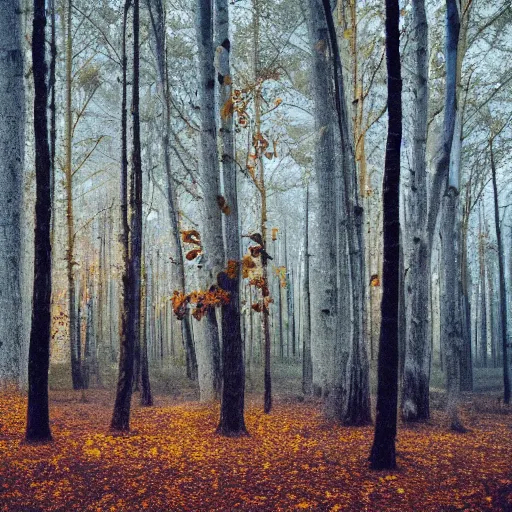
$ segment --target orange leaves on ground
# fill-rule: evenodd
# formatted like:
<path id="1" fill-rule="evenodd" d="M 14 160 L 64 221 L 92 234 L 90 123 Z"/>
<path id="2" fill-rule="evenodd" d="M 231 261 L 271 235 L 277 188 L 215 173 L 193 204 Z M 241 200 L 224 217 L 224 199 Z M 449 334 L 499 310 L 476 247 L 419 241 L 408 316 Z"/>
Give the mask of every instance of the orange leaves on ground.
<path id="1" fill-rule="evenodd" d="M 203 405 L 193 402 L 178 403 L 167 396 L 156 396 L 157 406 L 140 408 L 135 397 L 131 435 L 117 436 L 108 432 L 113 396 L 107 391 L 87 390 L 88 403 L 80 403 L 80 396 L 70 391 L 50 391 L 54 443 L 40 446 L 22 444 L 27 399 L 14 393 L 0 393 L 0 511 L 37 510 L 48 512 L 67 510 L 111 512 L 146 510 L 158 512 L 167 510 L 194 511 L 348 511 L 411 512 L 470 511 L 487 512 L 512 510 L 512 434 L 509 415 L 497 412 L 481 413 L 467 401 L 464 405 L 470 412 L 466 422 L 472 433 L 464 435 L 447 432 L 444 413 L 434 409 L 430 423 L 399 427 L 397 449 L 399 470 L 395 472 L 369 471 L 367 459 L 373 436 L 373 427 L 346 427 L 325 421 L 320 401 L 299 402 L 294 395 L 276 395 L 272 415 L 263 414 L 260 395 L 249 395 L 245 414 L 249 437 L 227 438 L 215 434 L 219 412 L 217 405 Z M 472 394 L 471 403 L 493 405 L 497 397 L 484 399 Z"/>

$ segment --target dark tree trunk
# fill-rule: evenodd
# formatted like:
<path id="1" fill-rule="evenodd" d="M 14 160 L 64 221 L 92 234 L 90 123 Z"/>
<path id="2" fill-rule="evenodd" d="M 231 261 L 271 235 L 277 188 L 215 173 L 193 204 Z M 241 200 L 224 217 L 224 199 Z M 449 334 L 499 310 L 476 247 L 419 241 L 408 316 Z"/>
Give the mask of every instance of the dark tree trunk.
<path id="1" fill-rule="evenodd" d="M 241 332 L 241 321 L 239 292 L 240 286 L 240 236 L 237 187 L 234 146 L 233 115 L 229 114 L 220 118 L 220 128 L 222 153 L 221 157 L 225 199 L 231 210 L 231 214 L 223 216 L 225 239 L 225 258 L 228 266 L 235 265 L 235 270 L 232 275 L 222 271 L 218 276 L 218 285 L 230 293 L 230 302 L 223 306 L 221 311 L 222 321 L 222 384 L 220 420 L 217 432 L 226 435 L 242 435 L 247 433 L 244 418 L 245 380 L 244 347 Z M 217 52 L 222 52 L 223 58 L 218 66 L 219 112 L 227 101 L 231 99 L 229 24 L 229 15 L 228 0 L 215 0 L 215 24 L 217 44 Z"/>
<path id="2" fill-rule="evenodd" d="M 34 84 L 34 124 L 35 146 L 36 194 L 34 282 L 33 287 L 33 304 L 31 324 L 28 371 L 28 399 L 26 437 L 27 442 L 48 441 L 52 440 L 49 422 L 48 384 L 49 355 L 51 331 L 51 190 L 51 164 L 48 140 L 47 121 L 47 113 L 48 91 L 46 83 L 47 66 L 45 59 L 45 30 L 46 20 L 44 0 L 34 0 L 34 12 L 32 42 L 32 53 Z"/>
<path id="3" fill-rule="evenodd" d="M 395 469 L 396 463 L 395 442 L 397 427 L 398 355 L 399 262 L 399 240 L 400 232 L 399 209 L 400 151 L 402 132 L 402 104 L 401 97 L 402 87 L 400 57 L 399 15 L 399 0 L 386 0 L 386 57 L 388 81 L 387 87 L 388 95 L 388 131 L 385 160 L 383 191 L 383 234 L 384 238 L 383 289 L 381 308 L 381 327 L 379 343 L 377 408 L 374 441 L 371 452 L 370 459 L 372 469 Z"/>
<path id="4" fill-rule="evenodd" d="M 123 67 L 122 118 L 122 143 L 121 196 L 122 233 L 123 241 L 123 297 L 121 319 L 119 370 L 116 397 L 111 425 L 111 430 L 124 431 L 129 431 L 129 424 L 132 388 L 133 377 L 134 339 L 135 335 L 133 313 L 133 298 L 134 280 L 132 258 L 134 247 L 129 252 L 129 236 L 134 237 L 128 226 L 128 200 L 127 196 L 128 184 L 127 135 L 127 113 L 126 109 L 127 83 L 126 30 L 128 12 L 131 4 L 131 0 L 126 0 L 124 8 L 123 27 L 123 38 L 122 63 Z M 133 107 L 134 119 L 134 147 L 135 145 L 135 121 L 138 121 L 138 111 L 135 110 L 136 104 L 135 90 L 138 85 L 138 71 L 135 60 L 136 54 L 138 60 L 138 0 L 134 2 L 134 81 L 133 85 L 134 91 L 134 103 Z M 132 173 L 136 168 L 135 160 L 132 164 Z"/>
<path id="5" fill-rule="evenodd" d="M 306 186 L 305 224 L 304 247 L 304 304 L 303 327 L 303 341 L 302 390 L 304 394 L 311 396 L 313 384 L 313 372 L 311 356 L 311 316 L 309 272 L 309 182 Z"/>
<path id="6" fill-rule="evenodd" d="M 153 401 L 149 376 L 148 351 L 147 328 L 147 319 L 149 300 L 148 302 L 147 285 L 147 274 L 144 267 L 141 295 L 141 310 L 140 335 L 141 339 L 140 350 L 140 370 L 141 390 L 140 403 L 144 406 L 153 406 Z"/>
<path id="7" fill-rule="evenodd" d="M 243 346 L 241 339 L 239 316 L 238 277 L 232 278 L 225 272 L 221 272 L 218 277 L 218 285 L 231 294 L 230 302 L 222 308 L 222 337 L 223 341 L 222 348 L 223 379 L 220 420 L 217 432 L 228 436 L 237 436 L 247 434 L 244 418 L 245 372 L 243 356 Z"/>
<path id="8" fill-rule="evenodd" d="M 507 312 L 506 291 L 505 280 L 504 255 L 502 238 L 499 214 L 498 194 L 496 176 L 496 169 L 493 148 L 493 141 L 491 138 L 490 145 L 491 167 L 494 198 L 495 227 L 498 246 L 499 280 L 500 304 L 500 316 L 502 341 L 503 361 L 504 402 L 506 404 L 510 404 L 510 375 L 509 360 L 507 352 L 508 348 L 507 343 Z"/>

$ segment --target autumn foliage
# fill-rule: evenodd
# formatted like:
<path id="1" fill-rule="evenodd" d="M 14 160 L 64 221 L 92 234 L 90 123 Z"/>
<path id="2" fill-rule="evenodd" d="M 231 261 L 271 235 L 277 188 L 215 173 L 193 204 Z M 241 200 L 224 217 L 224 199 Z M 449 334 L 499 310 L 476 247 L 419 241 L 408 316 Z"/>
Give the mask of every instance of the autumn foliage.
<path id="1" fill-rule="evenodd" d="M 399 472 L 371 472 L 367 460 L 373 427 L 348 428 L 326 422 L 318 402 L 300 403 L 291 397 L 278 399 L 271 415 L 262 413 L 259 398 L 250 397 L 246 414 L 249 437 L 227 438 L 214 434 L 218 419 L 218 409 L 191 402 L 180 403 L 160 396 L 154 408 L 140 408 L 134 398 L 133 432 L 125 437 L 108 433 L 112 396 L 106 391 L 89 391 L 87 404 L 71 392 L 51 392 L 52 428 L 55 442 L 47 445 L 27 445 L 22 442 L 25 418 L 25 398 L 15 394 L 0 394 L 0 511 L 86 511 L 103 512 L 154 511 L 365 511 L 377 512 L 506 511 L 512 506 L 512 433 L 509 416 L 490 412 L 478 412 L 475 405 L 469 408 L 467 423 L 472 432 L 467 436 L 447 431 L 442 412 L 435 411 L 431 423 L 400 428 L 397 446 Z"/>
<path id="2" fill-rule="evenodd" d="M 230 293 L 217 286 L 213 286 L 207 291 L 196 290 L 186 294 L 176 290 L 171 298 L 173 310 L 178 319 L 183 319 L 186 314 L 188 304 L 193 305 L 192 316 L 200 321 L 207 312 L 209 308 L 214 308 L 229 303 L 230 297 Z"/>

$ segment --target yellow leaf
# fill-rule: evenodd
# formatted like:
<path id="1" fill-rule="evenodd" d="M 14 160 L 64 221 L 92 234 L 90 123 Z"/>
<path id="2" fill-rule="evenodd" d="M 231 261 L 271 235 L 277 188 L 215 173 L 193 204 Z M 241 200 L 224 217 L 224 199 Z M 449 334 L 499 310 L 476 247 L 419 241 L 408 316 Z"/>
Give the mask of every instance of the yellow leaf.
<path id="1" fill-rule="evenodd" d="M 404 494 L 405 492 L 406 491 L 402 488 L 398 488 L 397 491 L 398 494 Z"/>
<path id="2" fill-rule="evenodd" d="M 349 28 L 345 30 L 344 29 L 343 36 L 346 39 L 350 39 L 352 36 L 352 29 Z"/>

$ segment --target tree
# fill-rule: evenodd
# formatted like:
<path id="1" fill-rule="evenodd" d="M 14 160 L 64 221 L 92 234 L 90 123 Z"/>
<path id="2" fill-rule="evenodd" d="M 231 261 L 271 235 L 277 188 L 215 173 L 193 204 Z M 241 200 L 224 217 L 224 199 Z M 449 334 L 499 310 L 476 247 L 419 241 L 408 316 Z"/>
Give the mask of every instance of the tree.
<path id="1" fill-rule="evenodd" d="M 73 201 L 73 178 L 72 155 L 73 133 L 72 87 L 73 37 L 72 18 L 73 0 L 68 0 L 66 4 L 66 90 L 65 151 L 65 179 L 67 212 L 66 210 L 67 228 L 67 241 L 68 245 L 66 254 L 68 289 L 68 306 L 71 373 L 73 386 L 75 390 L 83 388 L 81 361 L 81 349 L 78 338 L 79 322 L 77 315 L 75 272 L 74 241 L 75 243 Z"/>
<path id="2" fill-rule="evenodd" d="M 132 124 L 133 130 L 132 153 L 132 164 L 130 180 L 130 208 L 131 212 L 130 227 L 128 231 L 127 204 L 126 190 L 127 184 L 126 135 L 126 93 L 123 88 L 122 124 L 123 140 L 122 169 L 122 196 L 121 203 L 124 228 L 123 227 L 125 271 L 124 281 L 123 322 L 121 338 L 121 347 L 116 398 L 111 425 L 111 430 L 128 431 L 129 427 L 132 387 L 133 383 L 134 349 L 140 338 L 141 284 L 142 224 L 142 173 L 140 131 L 139 92 L 139 0 L 133 0 L 133 70 L 132 93 Z M 130 3 L 126 0 L 123 23 L 123 46 L 125 42 L 127 13 Z M 123 47 L 123 85 L 126 85 L 126 49 Z"/>
<path id="3" fill-rule="evenodd" d="M 460 368 L 462 344 L 462 317 L 459 282 L 460 268 L 457 264 L 457 244 L 458 238 L 455 231 L 458 227 L 457 219 L 459 190 L 458 164 L 450 167 L 454 135 L 459 136 L 455 129 L 458 112 L 457 102 L 458 60 L 458 50 L 460 27 L 460 17 L 456 0 L 446 0 L 446 38 L 445 42 L 446 76 L 443 132 L 436 168 L 436 175 L 444 177 L 443 218 L 441 228 L 443 263 L 443 284 L 441 325 L 442 341 L 445 347 L 448 408 L 452 430 L 465 431 L 457 413 L 460 385 Z"/>
<path id="4" fill-rule="evenodd" d="M 51 222 L 51 165 L 48 139 L 47 116 L 48 92 L 46 80 L 47 76 L 47 67 L 45 57 L 45 33 L 46 17 L 44 0 L 34 0 L 34 12 L 32 42 L 32 54 L 34 85 L 34 124 L 35 146 L 36 191 L 35 250 L 32 318 L 31 323 L 28 370 L 28 396 L 26 440 L 30 442 L 43 442 L 52 440 L 49 422 L 48 389 L 48 380 L 51 328 L 51 244 L 50 240 Z"/>
<path id="5" fill-rule="evenodd" d="M 232 81 L 230 67 L 229 14 L 228 0 L 216 0 L 215 24 L 217 45 L 218 74 L 220 125 L 222 156 L 221 156 L 224 191 L 224 199 L 230 209 L 224 214 L 225 255 L 227 272 L 221 272 L 218 276 L 218 285 L 230 293 L 229 303 L 222 306 L 222 390 L 220 420 L 217 432 L 227 435 L 240 435 L 246 433 L 244 416 L 245 372 L 241 323 L 239 290 L 240 280 L 240 236 L 238 208 L 237 181 L 234 148 L 233 113 L 231 109 L 224 109 L 232 100 Z"/>
<path id="6" fill-rule="evenodd" d="M 310 292 L 310 257 L 309 253 L 310 249 L 309 238 L 309 180 L 306 184 L 305 211 L 304 250 L 304 266 L 303 289 L 304 301 L 303 340 L 303 355 L 302 378 L 302 392 L 306 395 L 312 394 L 313 380 L 313 372 L 311 356 L 311 315 Z"/>
<path id="7" fill-rule="evenodd" d="M 361 425 L 371 422 L 369 380 L 369 365 L 366 346 L 365 280 L 363 230 L 363 210 L 359 203 L 357 171 L 353 143 L 354 136 L 350 131 L 349 115 L 347 106 L 340 54 L 332 13 L 328 0 L 322 0 L 329 34 L 333 63 L 335 102 L 342 158 L 341 175 L 337 177 L 338 185 L 338 252 L 340 256 L 338 260 L 339 274 L 344 272 L 343 266 L 348 259 L 349 275 L 348 284 L 351 293 L 343 292 L 341 286 L 338 291 L 339 305 L 351 313 L 347 318 L 350 328 L 350 339 L 345 371 L 341 372 L 334 366 L 334 397 L 341 387 L 343 399 L 335 401 L 335 414 L 344 423 L 350 425 Z M 342 317 L 338 316 L 338 336 L 342 336 Z M 341 302 L 344 297 L 348 297 L 347 308 Z M 343 287 L 343 277 L 339 277 Z"/>
<path id="8" fill-rule="evenodd" d="M 426 420 L 429 416 L 430 334 L 430 309 L 424 306 L 430 301 L 430 274 L 432 241 L 427 232 L 428 211 L 426 154 L 428 105 L 428 28 L 424 0 L 413 0 L 412 5 L 412 38 L 414 53 L 413 61 L 415 65 L 413 83 L 414 104 L 413 109 L 413 127 L 411 169 L 411 182 L 406 203 L 408 224 L 404 227 L 404 248 L 407 271 L 404 276 L 405 308 L 405 352 L 403 376 L 401 414 L 405 421 Z M 437 208 L 437 204 L 430 204 L 430 208 Z"/>
<path id="9" fill-rule="evenodd" d="M 219 164 L 217 154 L 217 146 L 215 112 L 215 87 L 214 56 L 212 26 L 212 0 L 196 0 L 196 33 L 198 48 L 199 80 L 199 99 L 201 126 L 200 135 L 200 154 L 199 165 L 203 197 L 201 209 L 201 234 L 202 256 L 200 267 L 200 288 L 206 291 L 216 283 L 218 273 L 222 270 L 224 260 L 223 249 L 221 212 L 217 198 L 220 193 L 219 180 Z M 200 333 L 196 348 L 199 375 L 198 376 L 201 400 L 208 401 L 218 397 L 221 382 L 219 336 L 215 310 L 209 308 L 205 318 L 199 325 Z"/>
<path id="10" fill-rule="evenodd" d="M 174 242 L 173 246 L 174 252 L 173 259 L 177 266 L 179 289 L 184 294 L 186 289 L 185 267 L 180 234 L 178 216 L 178 202 L 171 167 L 169 135 L 171 131 L 171 94 L 167 61 L 165 12 L 162 0 L 146 0 L 150 16 L 155 42 L 155 54 L 156 58 L 160 93 L 163 101 L 164 120 L 161 133 L 167 184 L 167 192 L 166 197 Z M 182 320 L 182 333 L 186 352 L 187 376 L 194 381 L 197 377 L 197 361 L 193 342 L 190 315 L 185 315 Z"/>
<path id="11" fill-rule="evenodd" d="M 308 25 L 310 44 L 312 51 L 312 93 L 314 100 L 315 131 L 317 135 L 315 142 L 315 167 L 317 190 L 317 200 L 314 237 L 314 259 L 311 271 L 311 354 L 313 366 L 313 393 L 326 396 L 330 394 L 331 376 L 330 366 L 339 335 L 337 331 L 338 305 L 337 268 L 336 219 L 337 194 L 335 172 L 335 123 L 332 78 L 332 62 L 328 44 L 329 38 L 327 23 L 320 0 L 309 0 L 308 5 Z M 344 368 L 348 355 L 346 349 L 340 367 Z"/>
<path id="12" fill-rule="evenodd" d="M 377 406 L 374 440 L 370 456 L 371 469 L 394 469 L 396 465 L 396 455 L 395 448 L 398 381 L 398 329 L 400 225 L 399 210 L 400 152 L 402 133 L 402 82 L 401 75 L 399 21 L 400 13 L 398 0 L 386 0 L 386 60 L 388 79 L 387 87 L 388 97 L 388 132 L 386 148 L 383 190 L 383 234 L 384 240 L 383 285 L 384 289 L 381 306 L 381 327 L 379 344 Z"/>
<path id="13" fill-rule="evenodd" d="M 500 221 L 499 214 L 498 187 L 497 189 L 496 168 L 493 146 L 495 139 L 503 129 L 505 124 L 501 129 L 492 135 L 489 140 L 489 147 L 493 189 L 495 226 L 498 249 L 499 282 L 500 309 L 499 314 L 501 329 L 503 360 L 504 404 L 510 404 L 510 374 L 508 350 L 507 339 L 507 307 L 504 264 L 504 255 Z"/>
<path id="14" fill-rule="evenodd" d="M 25 99 L 23 69 L 23 57 L 20 10 L 19 0 L 3 4 L 3 12 L 0 18 L 0 96 L 0 116 L 2 123 L 0 130 L 0 157 L 2 164 L 0 175 L 0 206 L 2 214 L 2 227 L 0 249 L 0 260 L 2 291 L 0 298 L 0 385 L 9 383 L 18 385 L 21 374 L 20 362 L 22 345 L 21 290 L 21 245 L 22 241 L 20 220 L 22 204 L 22 190 L 24 157 Z"/>

